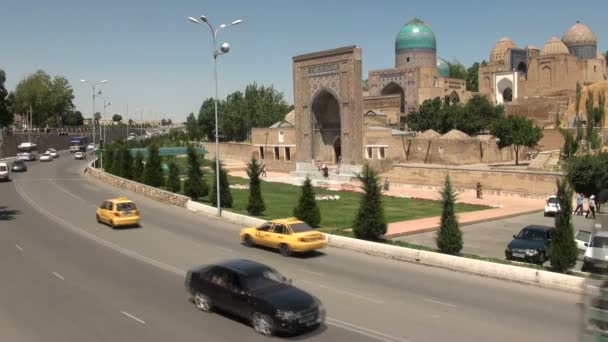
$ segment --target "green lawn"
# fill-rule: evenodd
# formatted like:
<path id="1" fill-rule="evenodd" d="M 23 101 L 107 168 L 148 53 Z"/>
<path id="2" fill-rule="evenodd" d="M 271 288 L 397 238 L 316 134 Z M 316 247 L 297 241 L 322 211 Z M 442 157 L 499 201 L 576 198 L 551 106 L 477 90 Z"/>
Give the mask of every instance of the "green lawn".
<path id="1" fill-rule="evenodd" d="M 330 191 L 314 188 L 317 194 L 326 194 L 339 195 L 341 199 L 330 201 L 317 201 L 321 211 L 321 227 L 328 232 L 351 227 L 360 203 L 361 195 L 357 193 Z M 428 200 L 409 199 L 390 197 L 383 197 L 384 211 L 388 223 L 437 216 L 441 214 L 440 202 Z M 296 205 L 300 195 L 300 187 L 281 183 L 262 182 L 262 193 L 266 206 L 266 211 L 261 218 L 269 219 L 293 216 L 293 209 Z M 238 213 L 247 214 L 246 209 L 249 194 L 249 190 L 243 190 L 231 189 L 233 200 L 233 208 L 228 210 Z M 465 204 L 456 204 L 456 213 L 487 209 L 490 207 Z M 248 184 L 248 179 L 229 177 L 230 184 Z M 209 185 L 214 184 L 211 173 L 206 172 L 205 177 Z M 206 198 L 200 202 L 208 203 Z"/>

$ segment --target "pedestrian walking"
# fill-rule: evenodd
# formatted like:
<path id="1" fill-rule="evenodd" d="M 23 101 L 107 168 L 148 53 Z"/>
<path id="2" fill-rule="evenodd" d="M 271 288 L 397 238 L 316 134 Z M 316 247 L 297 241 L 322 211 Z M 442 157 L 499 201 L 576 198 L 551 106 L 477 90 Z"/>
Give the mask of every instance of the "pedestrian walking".
<path id="1" fill-rule="evenodd" d="M 323 176 L 324 178 L 328 178 L 329 176 L 329 169 L 326 164 L 323 164 L 322 168 Z"/>
<path id="2" fill-rule="evenodd" d="M 595 207 L 596 209 L 595 196 L 593 195 L 591 195 L 588 202 L 588 207 L 589 207 L 586 215 L 585 218 L 589 218 L 589 214 L 592 214 L 592 218 L 595 219 Z"/>
<path id="3" fill-rule="evenodd" d="M 261 176 L 264 178 L 266 178 L 267 174 L 266 172 L 266 168 L 264 164 L 262 167 Z"/>
<path id="4" fill-rule="evenodd" d="M 577 206 L 574 212 L 574 214 L 578 216 L 582 216 L 583 214 L 583 205 L 584 197 L 582 193 L 578 193 L 577 198 Z"/>
<path id="5" fill-rule="evenodd" d="M 388 177 L 386 177 L 384 181 L 384 191 L 389 191 L 389 188 L 390 186 Z"/>

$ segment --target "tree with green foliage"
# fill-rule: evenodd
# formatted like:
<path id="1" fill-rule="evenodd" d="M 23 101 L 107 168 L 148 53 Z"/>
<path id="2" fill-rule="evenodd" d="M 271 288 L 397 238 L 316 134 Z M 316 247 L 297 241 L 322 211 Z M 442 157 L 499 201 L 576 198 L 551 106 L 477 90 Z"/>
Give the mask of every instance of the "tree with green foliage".
<path id="1" fill-rule="evenodd" d="M 104 149 L 103 154 L 104 166 L 104 171 L 113 174 L 113 168 L 114 158 L 114 156 L 115 158 L 113 146 L 109 145 Z"/>
<path id="2" fill-rule="evenodd" d="M 561 151 L 561 155 L 563 159 L 567 160 L 574 156 L 578 149 L 579 143 L 570 130 L 560 128 L 559 130 L 562 135 L 564 139 L 564 144 Z"/>
<path id="3" fill-rule="evenodd" d="M 387 225 L 382 204 L 381 191 L 381 186 L 379 180 L 378 172 L 372 168 L 369 164 L 365 164 L 361 173 L 357 175 L 357 179 L 362 183 L 362 187 L 363 193 L 361 197 L 360 205 L 353 226 L 353 232 L 356 238 L 371 241 L 379 241 L 383 240 L 387 230 Z"/>
<path id="4" fill-rule="evenodd" d="M 436 237 L 436 244 L 438 248 L 442 253 L 454 255 L 458 255 L 463 247 L 463 243 L 462 232 L 459 226 L 458 218 L 455 213 L 456 194 L 452 186 L 451 181 L 448 175 L 445 180 L 444 187 L 441 193 L 442 200 L 441 201 L 442 211 L 439 230 Z"/>
<path id="5" fill-rule="evenodd" d="M 465 80 L 467 79 L 467 70 L 464 66 L 463 64 L 458 61 L 454 60 L 454 61 L 448 63 L 450 74 L 450 78 Z"/>
<path id="6" fill-rule="evenodd" d="M 301 194 L 297 205 L 293 211 L 293 215 L 302 221 L 306 223 L 315 228 L 319 227 L 321 219 L 320 209 L 317 205 L 315 198 L 315 194 L 312 182 L 309 177 L 307 177 L 301 187 Z"/>
<path id="7" fill-rule="evenodd" d="M 224 168 L 222 163 L 220 162 L 219 166 L 220 194 L 220 199 L 221 207 L 226 208 L 232 208 L 233 203 L 233 199 L 230 191 L 227 171 Z M 209 197 L 210 201 L 212 205 L 217 207 L 217 185 L 216 187 L 217 171 L 214 167 L 213 177 L 211 191 Z"/>
<path id="8" fill-rule="evenodd" d="M 466 89 L 469 91 L 475 92 L 479 92 L 479 87 L 478 80 L 480 63 L 479 62 L 475 62 L 472 66 L 467 69 L 466 85 Z"/>
<path id="9" fill-rule="evenodd" d="M 112 121 L 116 123 L 118 123 L 122 121 L 122 116 L 119 114 L 114 114 L 112 117 Z"/>
<path id="10" fill-rule="evenodd" d="M 608 152 L 601 152 L 596 155 L 586 155 L 579 157 L 571 158 L 566 165 L 566 176 L 569 182 L 576 192 L 582 193 L 587 197 L 594 195 L 598 196 L 601 191 L 608 188 Z"/>
<path id="11" fill-rule="evenodd" d="M 7 127 L 13 123 L 14 119 L 14 113 L 9 109 L 9 105 L 7 102 L 8 92 L 5 87 L 6 75 L 4 71 L 0 68 L 0 131 L 5 127 Z"/>
<path id="12" fill-rule="evenodd" d="M 201 137 L 207 139 L 205 140 L 211 141 L 215 138 L 213 134 L 215 127 L 215 102 L 213 98 L 207 98 L 203 103 L 200 108 L 197 121 L 199 130 Z"/>
<path id="13" fill-rule="evenodd" d="M 552 237 L 551 265 L 554 270 L 564 273 L 576 265 L 578 251 L 574 237 L 574 230 L 572 222 L 572 201 L 573 193 L 571 188 L 565 180 L 557 180 L 557 199 L 560 210 L 555 214 L 555 232 Z"/>
<path id="14" fill-rule="evenodd" d="M 99 124 L 99 123 L 101 119 L 101 117 L 102 117 L 100 112 L 95 112 L 94 116 L 93 117 L 93 118 L 95 122 L 95 124 Z"/>
<path id="15" fill-rule="evenodd" d="M 190 140 L 195 140 L 199 138 L 200 137 L 199 133 L 199 129 L 197 121 L 194 115 L 194 113 L 190 113 L 187 118 L 186 125 L 186 131 Z"/>
<path id="16" fill-rule="evenodd" d="M 184 194 L 189 197 L 196 201 L 197 200 L 208 195 L 209 190 L 206 182 L 204 181 L 203 172 L 201 169 L 199 158 L 194 147 L 190 144 L 188 144 L 187 149 L 187 157 L 188 163 L 187 174 L 187 178 L 184 183 Z"/>
<path id="17" fill-rule="evenodd" d="M 175 162 L 171 161 L 169 164 L 169 171 L 167 183 L 167 187 L 170 192 L 177 193 L 181 190 L 181 181 L 179 177 L 179 168 Z"/>
<path id="18" fill-rule="evenodd" d="M 133 158 L 129 149 L 125 144 L 122 144 L 121 148 L 120 149 L 121 156 L 120 160 L 121 166 L 120 176 L 127 179 L 133 179 Z"/>
<path id="19" fill-rule="evenodd" d="M 133 180 L 139 182 L 143 182 L 143 177 L 145 169 L 143 162 L 143 155 L 141 151 L 137 151 L 133 164 L 133 170 L 132 174 Z"/>
<path id="20" fill-rule="evenodd" d="M 247 208 L 247 212 L 251 215 L 256 216 L 261 216 L 265 209 L 265 205 L 263 199 L 261 189 L 261 181 L 260 176 L 262 172 L 262 166 L 253 155 L 247 166 L 247 174 L 250 180 L 249 187 L 250 192 L 248 202 Z"/>
<path id="21" fill-rule="evenodd" d="M 146 163 L 144 179 L 144 183 L 151 186 L 156 187 L 162 186 L 164 178 L 162 168 L 162 163 L 160 155 L 158 146 L 155 144 L 151 144 L 148 148 L 148 159 Z"/>
<path id="22" fill-rule="evenodd" d="M 491 131 L 494 136 L 499 139 L 498 144 L 499 148 L 502 148 L 510 146 L 514 147 L 516 159 L 516 165 L 519 165 L 519 154 L 521 145 L 531 148 L 535 147 L 543 136 L 542 129 L 534 125 L 533 120 L 518 116 L 510 115 L 499 120 L 494 124 Z"/>

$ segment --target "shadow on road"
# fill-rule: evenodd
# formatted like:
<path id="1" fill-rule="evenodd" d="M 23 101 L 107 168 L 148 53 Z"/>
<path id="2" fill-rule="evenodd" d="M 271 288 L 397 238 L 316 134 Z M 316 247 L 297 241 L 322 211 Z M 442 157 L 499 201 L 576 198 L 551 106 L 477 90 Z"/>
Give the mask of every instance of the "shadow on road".
<path id="1" fill-rule="evenodd" d="M 0 206 L 0 221 L 3 221 L 14 220 L 16 215 L 22 214 L 19 210 L 15 210 L 9 209 L 5 206 Z"/>

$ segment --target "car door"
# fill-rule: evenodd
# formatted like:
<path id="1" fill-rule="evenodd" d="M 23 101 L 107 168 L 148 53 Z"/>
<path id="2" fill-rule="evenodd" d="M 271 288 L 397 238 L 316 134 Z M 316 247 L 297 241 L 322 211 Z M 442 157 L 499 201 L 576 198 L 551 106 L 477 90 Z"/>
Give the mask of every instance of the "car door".
<path id="1" fill-rule="evenodd" d="M 272 228 L 272 229 L 269 234 L 269 247 L 278 248 L 280 244 L 284 241 L 284 233 L 286 228 L 284 224 L 280 223 L 275 223 Z"/>
<path id="2" fill-rule="evenodd" d="M 264 246 L 270 246 L 270 245 L 269 241 L 271 236 L 270 232 L 272 228 L 272 222 L 267 222 L 257 228 L 256 229 L 254 239 L 255 243 Z"/>
<path id="3" fill-rule="evenodd" d="M 106 222 L 106 207 L 107 201 L 105 201 L 101 203 L 97 210 L 97 214 L 100 220 L 101 221 Z"/>
<path id="4" fill-rule="evenodd" d="M 277 241 L 277 247 L 284 243 L 289 245 L 293 245 L 291 240 L 292 232 L 289 226 L 287 225 L 277 225 L 275 228 L 274 232 L 276 235 L 275 237 Z"/>
<path id="5" fill-rule="evenodd" d="M 224 297 L 223 299 L 226 311 L 243 318 L 250 318 L 251 307 L 247 299 L 248 298 L 244 291 L 243 285 L 238 274 L 230 270 L 227 270 L 226 291 L 222 293 Z"/>
<path id="6" fill-rule="evenodd" d="M 227 311 L 231 311 L 231 307 L 229 299 L 229 292 L 228 287 L 230 279 L 230 274 L 228 270 L 222 267 L 216 267 L 206 275 L 206 282 L 207 288 L 201 292 L 208 296 L 211 300 L 214 306 Z"/>
<path id="7" fill-rule="evenodd" d="M 112 216 L 112 209 L 113 205 L 112 202 L 108 201 L 106 201 L 105 204 L 103 212 L 104 212 L 104 218 L 105 222 L 111 222 Z"/>

